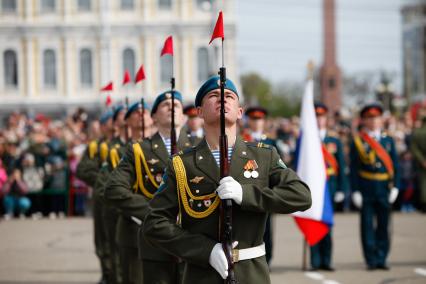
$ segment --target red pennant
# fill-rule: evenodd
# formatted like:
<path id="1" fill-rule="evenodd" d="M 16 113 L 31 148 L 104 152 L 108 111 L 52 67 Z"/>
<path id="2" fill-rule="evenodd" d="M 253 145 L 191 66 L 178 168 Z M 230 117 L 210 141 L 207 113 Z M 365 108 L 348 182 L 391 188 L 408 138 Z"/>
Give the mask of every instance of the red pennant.
<path id="1" fill-rule="evenodd" d="M 146 78 L 145 75 L 144 68 L 142 64 L 138 71 L 135 78 L 135 84 L 139 82 L 140 81 L 144 80 Z"/>
<path id="2" fill-rule="evenodd" d="M 161 52 L 161 56 L 165 55 L 166 54 L 171 54 L 169 55 L 173 56 L 173 40 L 172 36 L 169 36 L 166 40 L 164 44 L 163 48 Z"/>
<path id="3" fill-rule="evenodd" d="M 127 83 L 131 82 L 131 79 L 130 74 L 128 70 L 126 70 L 124 74 L 122 85 L 126 85 Z"/>
<path id="4" fill-rule="evenodd" d="M 110 82 L 102 88 L 101 89 L 102 93 L 104 91 L 113 91 L 113 82 Z"/>
<path id="5" fill-rule="evenodd" d="M 220 11 L 215 27 L 210 41 L 209 44 L 215 39 L 218 38 L 222 38 L 223 41 L 224 39 L 224 32 L 223 19 L 223 15 L 222 11 Z"/>
<path id="6" fill-rule="evenodd" d="M 112 99 L 110 95 L 108 95 L 106 99 L 106 102 L 105 103 L 107 107 L 111 105 L 112 103 Z"/>

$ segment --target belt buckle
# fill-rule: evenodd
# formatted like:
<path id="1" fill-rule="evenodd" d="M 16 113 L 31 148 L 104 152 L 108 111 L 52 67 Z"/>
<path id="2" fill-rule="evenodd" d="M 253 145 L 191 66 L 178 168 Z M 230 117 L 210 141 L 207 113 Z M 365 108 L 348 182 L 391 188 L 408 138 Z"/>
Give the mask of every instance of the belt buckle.
<path id="1" fill-rule="evenodd" d="M 239 261 L 239 250 L 237 249 L 232 249 L 232 259 L 233 263 L 235 263 Z"/>

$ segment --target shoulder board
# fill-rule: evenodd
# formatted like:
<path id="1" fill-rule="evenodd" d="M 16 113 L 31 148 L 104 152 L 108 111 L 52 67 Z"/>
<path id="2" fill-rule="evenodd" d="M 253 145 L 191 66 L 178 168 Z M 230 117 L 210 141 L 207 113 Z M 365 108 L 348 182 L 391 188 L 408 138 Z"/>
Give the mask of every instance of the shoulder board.
<path id="1" fill-rule="evenodd" d="M 261 142 L 248 142 L 246 143 L 247 145 L 248 146 L 260 148 L 271 149 L 271 145 L 266 144 Z"/>

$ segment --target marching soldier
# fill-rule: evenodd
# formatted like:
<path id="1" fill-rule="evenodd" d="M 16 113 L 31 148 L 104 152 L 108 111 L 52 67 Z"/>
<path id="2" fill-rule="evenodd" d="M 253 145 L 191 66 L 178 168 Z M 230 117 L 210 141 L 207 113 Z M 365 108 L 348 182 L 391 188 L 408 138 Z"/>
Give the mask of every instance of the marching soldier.
<path id="1" fill-rule="evenodd" d="M 351 156 L 351 181 L 353 194 L 352 197 L 354 203 L 357 207 L 361 207 L 361 232 L 363 253 L 367 266 L 368 270 L 380 269 L 387 270 L 389 269 L 386 262 L 390 245 L 389 227 L 391 204 L 396 200 L 398 193 L 399 176 L 397 155 L 393 139 L 384 132 L 382 132 L 382 118 L 383 110 L 381 106 L 377 104 L 370 104 L 361 109 L 360 115 L 362 120 L 362 127 L 359 133 L 355 135 L 351 147 L 350 158 Z"/>
<path id="2" fill-rule="evenodd" d="M 93 210 L 95 251 L 100 261 L 102 277 L 99 283 L 109 283 L 112 276 L 112 267 L 111 254 L 107 242 L 107 234 L 103 216 L 104 216 L 104 207 L 99 198 L 99 186 L 96 182 L 104 158 L 100 144 L 112 138 L 113 132 L 112 118 L 113 114 L 111 111 L 107 111 L 101 116 L 100 120 L 102 133 L 104 133 L 105 137 L 98 141 L 91 141 L 77 168 L 76 176 L 87 184 L 93 188 Z"/>
<path id="3" fill-rule="evenodd" d="M 183 111 L 186 116 L 187 116 L 186 129 L 187 135 L 190 140 L 192 145 L 198 145 L 198 143 L 202 140 L 204 136 L 203 125 L 203 121 L 200 117 L 199 119 L 197 112 L 197 108 L 192 104 L 187 106 L 186 106 Z"/>
<path id="4" fill-rule="evenodd" d="M 328 109 L 323 103 L 315 103 L 315 111 L 320 135 L 322 142 L 322 149 L 327 171 L 327 182 L 330 199 L 335 203 L 339 203 L 343 202 L 346 193 L 348 189 L 348 183 L 345 171 L 346 166 L 345 163 L 342 143 L 339 138 L 327 131 L 327 117 Z M 317 244 L 311 247 L 311 264 L 312 270 L 316 270 L 320 269 L 328 271 L 334 271 L 334 269 L 331 265 L 332 253 L 332 231 L 330 229 L 328 234 Z"/>
<path id="5" fill-rule="evenodd" d="M 421 122 L 421 127 L 414 130 L 411 140 L 411 151 L 417 166 L 418 171 L 417 176 L 419 195 L 419 208 L 424 214 L 426 211 L 426 106 L 422 106 L 424 107 L 419 111 L 419 115 Z"/>
<path id="6" fill-rule="evenodd" d="M 148 210 L 150 201 L 162 180 L 165 168 L 170 156 L 172 147 L 171 142 L 171 109 L 172 105 L 171 92 L 169 91 L 158 96 L 152 107 L 151 114 L 158 131 L 150 140 L 146 139 L 142 142 L 128 145 L 124 156 L 117 167 L 112 173 L 107 183 L 105 194 L 106 200 L 120 210 L 123 214 L 141 224 Z M 143 283 L 178 283 L 179 273 L 176 259 L 170 255 L 148 244 L 140 233 L 133 235 L 139 239 L 139 252 L 142 259 Z M 182 97 L 179 92 L 175 91 L 175 127 L 178 136 L 177 149 L 184 149 L 192 146 L 186 134 L 180 130 L 183 122 Z"/>
<path id="7" fill-rule="evenodd" d="M 266 117 L 268 113 L 266 109 L 262 107 L 258 106 L 259 107 L 250 107 L 244 112 L 247 117 L 248 128 L 244 129 L 242 136 L 243 140 L 249 142 L 260 142 L 265 144 L 270 145 L 276 148 L 276 142 L 272 139 L 267 136 L 264 132 L 266 120 Z M 268 215 L 266 224 L 265 233 L 263 238 L 265 243 L 266 253 L 266 259 L 269 266 L 272 258 L 273 246 L 273 241 L 272 220 L 271 222 L 272 216 Z"/>
<path id="8" fill-rule="evenodd" d="M 237 120 L 242 118 L 243 111 L 239 104 L 238 92 L 233 82 L 227 79 L 225 88 L 226 130 L 228 140 L 230 159 L 230 175 L 219 180 L 220 93 L 218 82 L 219 77 L 215 76 L 207 80 L 198 91 L 195 102 L 200 117 L 204 119 L 205 139 L 195 147 L 177 155 L 169 162 L 161 185 L 150 204 L 151 210 L 144 222 L 144 236 L 151 243 L 169 253 L 183 259 L 185 263 L 183 283 L 222 283 L 228 273 L 228 264 L 219 237 L 220 216 L 218 207 L 222 199 L 232 199 L 235 204 L 233 208 L 233 220 L 234 260 L 235 276 L 239 283 L 270 283 L 269 270 L 266 262 L 263 236 L 268 213 L 287 213 L 309 209 L 311 200 L 309 188 L 297 176 L 294 172 L 286 167 L 273 147 L 260 143 L 245 143 L 237 134 Z M 178 217 L 179 224 L 175 223 Z"/>

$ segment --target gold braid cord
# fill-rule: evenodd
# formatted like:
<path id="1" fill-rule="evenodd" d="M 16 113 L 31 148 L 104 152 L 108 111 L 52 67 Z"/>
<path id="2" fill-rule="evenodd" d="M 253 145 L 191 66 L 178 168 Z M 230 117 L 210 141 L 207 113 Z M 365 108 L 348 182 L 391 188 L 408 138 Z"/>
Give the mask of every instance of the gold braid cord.
<path id="1" fill-rule="evenodd" d="M 177 188 L 179 206 L 180 208 L 180 201 L 181 201 L 185 211 L 191 217 L 199 219 L 207 217 L 213 213 L 220 203 L 220 199 L 216 192 L 207 195 L 199 196 L 194 196 L 191 191 L 188 184 L 187 180 L 186 171 L 182 160 L 180 156 L 174 156 L 173 159 L 173 166 L 176 174 Z M 196 200 L 204 200 L 208 199 L 215 198 L 213 203 L 206 210 L 198 212 L 189 207 L 187 193 L 191 199 Z"/>
<path id="2" fill-rule="evenodd" d="M 94 159 L 96 154 L 97 154 L 98 146 L 98 145 L 97 141 L 93 141 L 89 143 L 89 157 L 90 159 Z"/>
<path id="3" fill-rule="evenodd" d="M 112 150 L 111 148 L 110 155 L 110 159 L 112 167 L 114 170 L 117 167 L 120 159 L 117 148 L 115 146 Z"/>
<path id="4" fill-rule="evenodd" d="M 141 147 L 139 143 L 134 143 L 133 146 L 134 155 L 137 179 L 137 183 L 142 192 L 147 198 L 152 199 L 154 195 L 149 192 L 144 185 L 143 178 L 142 168 L 142 164 L 147 175 L 152 184 L 155 188 L 158 188 L 159 186 L 155 179 L 151 173 L 148 166 L 143 152 Z"/>
<path id="5" fill-rule="evenodd" d="M 104 163 L 107 159 L 109 149 L 108 148 L 108 144 L 106 142 L 102 142 L 100 146 L 100 154 L 101 162 Z"/>
<path id="6" fill-rule="evenodd" d="M 360 155 L 361 160 L 364 164 L 373 165 L 376 159 L 375 158 L 375 154 L 374 150 L 371 150 L 368 154 L 366 153 L 364 148 L 360 137 L 359 136 L 355 136 L 354 138 L 354 142 L 357 149 Z"/>

